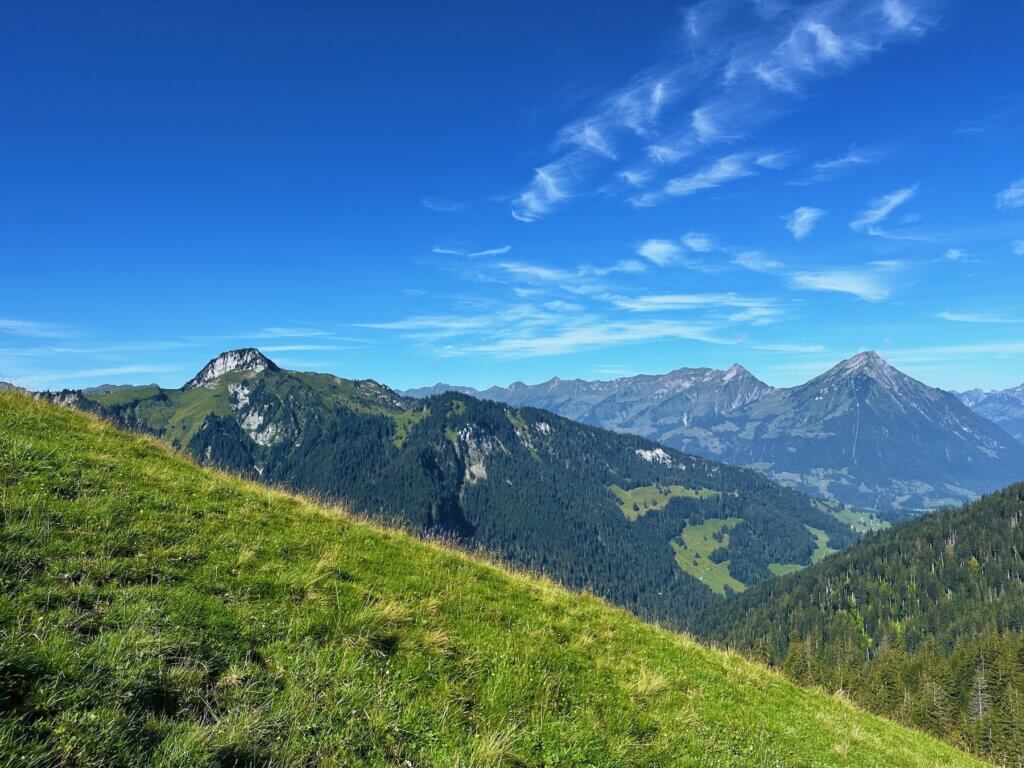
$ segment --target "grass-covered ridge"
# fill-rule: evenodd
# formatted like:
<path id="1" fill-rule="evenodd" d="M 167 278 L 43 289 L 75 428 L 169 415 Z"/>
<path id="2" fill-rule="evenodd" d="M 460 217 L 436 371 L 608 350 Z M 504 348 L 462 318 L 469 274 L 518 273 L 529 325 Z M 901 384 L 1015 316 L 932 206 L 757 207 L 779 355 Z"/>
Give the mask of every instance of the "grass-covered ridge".
<path id="1" fill-rule="evenodd" d="M 761 667 L 641 622 L 622 610 L 400 533 L 384 531 L 309 501 L 196 467 L 153 441 L 121 433 L 91 417 L 0 392 L 0 764 L 128 766 L 326 765 L 503 766 L 564 765 L 621 766 L 922 766 L 979 764 L 938 741 L 873 717 L 833 697 L 799 688 Z"/>

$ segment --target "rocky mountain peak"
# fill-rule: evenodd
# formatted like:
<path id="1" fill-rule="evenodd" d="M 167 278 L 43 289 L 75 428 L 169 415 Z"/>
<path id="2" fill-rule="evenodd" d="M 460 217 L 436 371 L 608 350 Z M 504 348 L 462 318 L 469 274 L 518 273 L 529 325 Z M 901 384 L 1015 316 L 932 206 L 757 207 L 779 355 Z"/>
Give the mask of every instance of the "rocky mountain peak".
<path id="1" fill-rule="evenodd" d="M 885 361 L 879 354 L 873 351 L 864 351 L 842 361 L 823 375 L 830 378 L 842 377 L 843 378 L 859 374 L 865 375 L 881 383 L 896 383 L 906 376 Z"/>
<path id="2" fill-rule="evenodd" d="M 218 378 L 228 373 L 239 371 L 260 372 L 267 370 L 279 370 L 277 366 L 256 348 L 243 348 L 225 352 L 210 360 L 198 374 L 185 384 L 184 389 L 190 389 L 213 386 Z"/>
<path id="3" fill-rule="evenodd" d="M 751 377 L 752 375 L 743 366 L 738 363 L 734 363 L 725 373 L 724 378 L 726 382 L 730 381 L 739 376 L 742 377 Z"/>

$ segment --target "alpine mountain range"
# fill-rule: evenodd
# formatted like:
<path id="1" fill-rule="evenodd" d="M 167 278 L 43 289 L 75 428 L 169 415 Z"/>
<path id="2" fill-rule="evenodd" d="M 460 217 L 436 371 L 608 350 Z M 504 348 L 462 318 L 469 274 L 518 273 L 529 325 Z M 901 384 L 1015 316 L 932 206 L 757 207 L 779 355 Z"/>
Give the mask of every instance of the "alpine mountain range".
<path id="1" fill-rule="evenodd" d="M 414 398 L 451 390 L 513 405 L 542 408 L 585 423 L 617 431 L 637 434 L 683 451 L 763 471 L 777 481 L 812 494 L 898 518 L 922 511 L 965 502 L 1024 477 L 1024 386 L 1002 392 L 983 393 L 977 390 L 959 395 L 931 387 L 897 370 L 876 353 L 868 350 L 843 361 L 802 385 L 788 388 L 772 388 L 737 363 L 727 370 L 681 368 L 662 375 L 640 375 L 605 381 L 551 379 L 535 386 L 520 382 L 481 390 L 444 384 L 404 392 Z"/>

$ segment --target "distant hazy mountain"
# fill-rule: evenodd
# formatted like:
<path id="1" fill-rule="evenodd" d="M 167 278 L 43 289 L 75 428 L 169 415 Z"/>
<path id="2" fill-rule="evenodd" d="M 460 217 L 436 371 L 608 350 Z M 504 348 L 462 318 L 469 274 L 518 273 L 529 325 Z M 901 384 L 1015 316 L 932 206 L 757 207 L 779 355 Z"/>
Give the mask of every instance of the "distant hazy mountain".
<path id="1" fill-rule="evenodd" d="M 421 400 L 406 398 L 376 382 L 348 380 L 329 375 L 282 370 L 254 348 L 218 355 L 180 390 L 146 386 L 90 395 L 76 391 L 39 395 L 53 402 L 95 412 L 122 426 L 150 433 L 193 455 L 201 463 L 215 465 L 255 479 L 349 502 L 355 510 L 430 534 L 456 538 L 576 587 L 588 589 L 646 616 L 678 623 L 725 593 L 809 564 L 831 550 L 847 548 L 857 537 L 836 507 L 770 481 L 759 473 L 668 450 L 642 438 L 599 429 L 534 408 L 520 408 L 450 392 Z"/>
<path id="2" fill-rule="evenodd" d="M 139 385 L 123 384 L 103 384 L 92 387 L 84 388 L 80 391 L 86 395 L 94 395 L 109 394 L 124 389 L 137 389 Z M 142 385 L 156 387 L 156 384 Z"/>
<path id="3" fill-rule="evenodd" d="M 27 391 L 22 388 L 5 381 L 0 381 L 0 391 Z"/>
<path id="4" fill-rule="evenodd" d="M 471 387 L 466 387 L 451 385 L 440 382 L 432 386 L 399 391 L 404 396 L 419 399 L 447 393 L 448 392 L 453 392 L 475 396 L 479 395 L 478 391 Z"/>
<path id="5" fill-rule="evenodd" d="M 663 375 L 629 377 L 612 381 L 551 380 L 537 385 L 516 384 L 484 390 L 479 396 L 519 406 L 541 407 L 593 425 L 639 434 L 678 449 L 758 469 L 787 484 L 864 509 L 913 511 L 960 503 L 1024 477 L 1024 447 L 991 422 L 970 410 L 953 394 L 927 386 L 898 371 L 873 352 L 863 352 L 805 384 L 784 390 L 769 387 L 737 364 L 725 372 L 709 369 L 682 369 Z"/>
<path id="6" fill-rule="evenodd" d="M 1024 384 L 1014 388 L 998 391 L 985 392 L 979 389 L 958 393 L 959 397 L 968 407 L 997 424 L 1019 441 L 1024 442 Z"/>

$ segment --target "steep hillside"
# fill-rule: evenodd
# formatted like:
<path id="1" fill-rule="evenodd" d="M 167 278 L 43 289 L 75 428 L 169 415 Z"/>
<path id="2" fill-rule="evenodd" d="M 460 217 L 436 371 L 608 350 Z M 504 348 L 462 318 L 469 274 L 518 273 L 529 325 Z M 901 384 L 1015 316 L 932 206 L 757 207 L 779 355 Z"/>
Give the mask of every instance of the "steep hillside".
<path id="1" fill-rule="evenodd" d="M 1019 441 L 1024 442 L 1024 383 L 1020 386 L 1005 390 L 988 392 L 973 390 L 958 395 L 963 402 L 974 411 L 995 423 Z"/>
<path id="2" fill-rule="evenodd" d="M 1024 447 L 987 419 L 969 410 L 954 395 L 926 386 L 893 368 L 872 351 L 848 359 L 804 385 L 787 389 L 770 388 L 737 364 L 727 371 L 683 369 L 661 376 L 639 376 L 607 382 L 563 381 L 558 379 L 532 386 L 519 383 L 482 392 L 480 396 L 519 406 L 543 407 L 590 424 L 641 435 L 679 449 L 734 464 L 756 468 L 789 485 L 861 509 L 874 510 L 896 520 L 907 513 L 960 503 L 1024 477 Z"/>
<path id="3" fill-rule="evenodd" d="M 843 689 L 865 706 L 1017 766 L 1024 754 L 1024 484 L 1017 484 L 959 509 L 932 514 L 867 537 L 848 551 L 793 576 L 762 585 L 705 615 L 701 628 L 705 634 L 779 664 L 800 681 Z"/>
<path id="4" fill-rule="evenodd" d="M 455 538 L 468 547 L 482 547 L 509 561 L 546 574 L 574 588 L 588 589 L 644 616 L 677 625 L 730 590 L 740 590 L 779 571 L 806 566 L 827 547 L 843 549 L 857 537 L 827 506 L 769 481 L 759 474 L 671 451 L 639 438 L 593 428 L 536 409 L 520 409 L 451 393 L 420 401 L 406 399 L 377 383 L 282 370 L 255 350 L 238 350 L 211 361 L 186 389 L 174 390 L 146 387 L 86 397 L 80 393 L 60 393 L 51 399 L 102 414 L 122 426 L 148 432 L 186 450 L 203 463 L 232 470 L 247 477 L 348 502 L 360 512 L 433 535 Z"/>
<path id="5" fill-rule="evenodd" d="M 481 563 L 464 554 L 358 522 L 343 512 L 196 467 L 151 440 L 118 432 L 97 420 L 6 392 L 0 395 L 0 763 L 27 766 L 532 766 L 968 766 L 981 764 L 929 737 L 868 715 L 839 699 L 796 687 L 763 668 L 649 625 L 599 601 Z"/>

